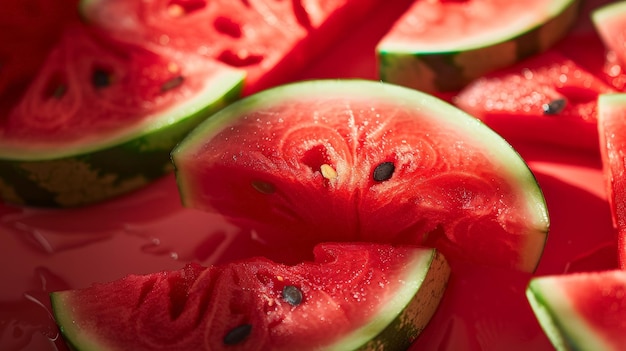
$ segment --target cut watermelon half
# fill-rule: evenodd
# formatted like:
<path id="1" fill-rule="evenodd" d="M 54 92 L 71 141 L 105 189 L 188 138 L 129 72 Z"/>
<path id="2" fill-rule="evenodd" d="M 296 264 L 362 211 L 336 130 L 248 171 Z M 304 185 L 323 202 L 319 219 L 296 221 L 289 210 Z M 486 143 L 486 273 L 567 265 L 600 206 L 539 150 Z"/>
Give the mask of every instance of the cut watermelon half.
<path id="1" fill-rule="evenodd" d="M 264 91 L 229 106 L 195 129 L 172 153 L 182 200 L 189 207 L 220 212 L 235 221 L 251 221 L 258 224 L 259 236 L 275 245 L 303 245 L 324 241 L 367 241 L 417 243 L 433 245 L 441 250 L 448 259 L 458 258 L 532 271 L 540 258 L 545 241 L 549 221 L 544 199 L 533 175 L 518 154 L 499 136 L 476 119 L 440 100 L 413 90 L 379 82 L 355 80 L 324 80 L 296 83 Z"/>
<path id="2" fill-rule="evenodd" d="M 469 85 L 453 98 L 454 103 L 463 110 L 482 120 L 508 140 L 513 141 L 522 140 L 589 150 L 597 150 L 598 145 L 597 124 L 597 99 L 599 94 L 615 92 L 613 88 L 568 58 L 552 50 L 523 61 L 509 68 L 497 71 L 478 79 Z"/>
<path id="3" fill-rule="evenodd" d="M 141 276 L 131 275 L 120 280 L 76 290 L 53 292 L 51 296 L 55 317 L 64 335 L 77 350 L 287 350 L 405 350 L 424 328 L 436 310 L 445 290 L 450 271 L 443 256 L 434 250 L 414 247 L 367 244 L 320 244 L 314 249 L 315 261 L 289 266 L 275 263 L 263 258 L 253 258 L 220 266 L 202 267 L 191 263 L 179 271 L 168 271 Z"/>
<path id="4" fill-rule="evenodd" d="M 471 0 L 467 1 L 415 1 L 413 5 L 396 23 L 378 45 L 379 72 L 382 80 L 430 92 L 458 91 L 473 80 L 489 72 L 512 65 L 522 59 L 545 50 L 564 37 L 576 19 L 579 1 L 573 0 L 500 0 L 480 1 Z"/>
<path id="5" fill-rule="evenodd" d="M 626 165 L 624 157 L 626 150 L 626 94 L 609 94 L 598 97 L 598 130 L 600 142 L 599 146 L 602 159 L 603 168 L 606 184 L 608 202 L 611 208 L 613 224 L 618 232 L 618 261 L 621 268 L 626 269 L 626 206 Z"/>
<path id="6" fill-rule="evenodd" d="M 0 120 L 0 196 L 9 203 L 42 206 L 77 206 L 103 200 L 142 186 L 171 170 L 169 154 L 174 145 L 192 128 L 213 112 L 238 96 L 243 78 L 242 73 L 216 63 L 209 63 L 191 56 L 168 57 L 154 53 L 144 48 L 116 42 L 105 38 L 90 28 L 78 24 L 69 26 L 24 94 L 6 117 Z"/>
<path id="7" fill-rule="evenodd" d="M 626 293 L 626 272 L 621 270 L 538 277 L 531 280 L 527 290 L 527 297 L 542 327 L 557 350 L 603 351 L 615 350 L 622 350 L 626 344 L 626 325 L 623 321 L 626 317 L 626 305 L 624 297 Z"/>
<path id="8" fill-rule="evenodd" d="M 105 29 L 118 39 L 152 47 L 155 51 L 172 50 L 201 55 L 243 70 L 248 74 L 244 90 L 246 94 L 286 82 L 288 78 L 296 74 L 345 32 L 361 20 L 376 6 L 383 2 L 376 0 L 265 1 L 201 0 L 190 1 L 171 0 L 82 0 L 82 12 L 89 22 Z"/>

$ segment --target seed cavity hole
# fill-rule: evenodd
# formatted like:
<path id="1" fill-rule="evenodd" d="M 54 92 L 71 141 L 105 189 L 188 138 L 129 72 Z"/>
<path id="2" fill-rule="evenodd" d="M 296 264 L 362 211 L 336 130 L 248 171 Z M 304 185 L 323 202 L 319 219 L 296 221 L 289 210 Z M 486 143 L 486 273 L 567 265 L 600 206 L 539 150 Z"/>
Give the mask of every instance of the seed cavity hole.
<path id="1" fill-rule="evenodd" d="M 239 38 L 242 36 L 242 32 L 241 25 L 232 19 L 224 16 L 220 16 L 215 19 L 214 24 L 214 28 L 219 32 L 234 38 Z"/>
<path id="2" fill-rule="evenodd" d="M 238 344 L 242 342 L 251 334 L 252 328 L 252 324 L 243 324 L 236 327 L 231 330 L 224 336 L 223 341 L 224 345 L 234 345 Z"/>
<path id="3" fill-rule="evenodd" d="M 272 183 L 264 181 L 258 180 L 254 180 L 251 182 L 251 186 L 257 191 L 263 194 L 270 194 L 275 193 L 276 189 L 274 185 Z"/>
<path id="4" fill-rule="evenodd" d="M 292 285 L 287 285 L 283 288 L 282 293 L 282 298 L 288 303 L 293 306 L 297 306 L 301 304 L 303 300 L 303 294 L 301 290 L 297 287 Z"/>
<path id="5" fill-rule="evenodd" d="M 373 172 L 373 177 L 374 181 L 379 182 L 385 181 L 390 179 L 392 176 L 395 170 L 395 165 L 393 162 L 387 161 L 388 162 L 383 162 L 376 166 Z"/>
<path id="6" fill-rule="evenodd" d="M 265 57 L 261 54 L 255 54 L 250 52 L 242 49 L 235 52 L 232 50 L 225 50 L 220 53 L 217 58 L 220 61 L 233 67 L 243 67 L 255 65 L 260 63 Z"/>

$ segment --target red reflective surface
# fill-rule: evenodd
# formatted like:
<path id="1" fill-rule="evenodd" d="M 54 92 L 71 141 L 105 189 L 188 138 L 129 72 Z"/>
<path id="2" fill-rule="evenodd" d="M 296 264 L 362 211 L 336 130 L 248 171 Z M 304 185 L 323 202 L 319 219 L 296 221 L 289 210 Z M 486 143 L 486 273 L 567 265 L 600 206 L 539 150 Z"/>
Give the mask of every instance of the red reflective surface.
<path id="1" fill-rule="evenodd" d="M 130 273 L 142 274 L 167 269 L 178 269 L 190 260 L 208 264 L 254 255 L 276 256 L 275 249 L 256 239 L 253 232 L 235 228 L 217 216 L 181 207 L 173 176 L 168 176 L 147 188 L 117 200 L 87 208 L 66 210 L 46 210 L 10 207 L 0 204 L 0 350 L 67 350 L 51 317 L 47 291 L 84 287 L 94 282 L 114 280 Z M 552 228 L 537 275 L 616 268 L 616 243 L 602 177 L 600 157 L 596 154 L 514 142 L 515 147 L 529 164 L 544 191 L 551 218 Z M 525 298 L 524 291 L 530 275 L 468 266 L 453 272 L 448 290 L 434 318 L 414 346 L 414 350 L 553 350 L 552 346 L 541 330 Z M 300 79 L 343 77 L 375 78 L 374 45 L 400 10 L 389 7 L 377 14 L 375 21 L 356 28 L 330 52 L 301 75 Z"/>

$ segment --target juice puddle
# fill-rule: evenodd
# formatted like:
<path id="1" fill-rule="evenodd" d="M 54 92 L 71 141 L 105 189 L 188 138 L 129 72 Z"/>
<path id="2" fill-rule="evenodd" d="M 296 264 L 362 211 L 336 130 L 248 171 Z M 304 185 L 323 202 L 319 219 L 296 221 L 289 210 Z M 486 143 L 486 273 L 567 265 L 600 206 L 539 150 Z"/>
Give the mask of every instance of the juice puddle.
<path id="1" fill-rule="evenodd" d="M 51 210 L 13 208 L 0 205 L 0 282 L 0 349 L 11 351 L 30 351 L 67 350 L 52 319 L 48 293 L 57 290 L 85 287 L 93 283 L 114 280 L 131 273 L 142 274 L 183 267 L 186 262 L 193 261 L 206 265 L 258 255 L 294 261 L 311 254 L 300 249 L 269 246 L 255 236 L 254 230 L 236 227 L 218 216 L 181 207 L 173 177 L 168 177 L 129 197 L 83 209 Z M 456 267 L 442 304 L 431 322 L 411 349 L 416 350 L 553 350 L 551 345 L 541 330 L 523 294 L 531 275 L 468 265 Z M 589 192 L 561 178 L 581 176 L 575 173 L 560 175 L 556 172 L 535 172 L 545 194 L 551 217 L 552 227 L 537 275 L 590 270 L 615 268 L 615 238 L 606 201 L 595 192 Z M 597 187 L 603 186 L 598 168 L 588 167 L 583 174 Z M 523 153 L 527 157 L 533 158 L 533 153 Z"/>

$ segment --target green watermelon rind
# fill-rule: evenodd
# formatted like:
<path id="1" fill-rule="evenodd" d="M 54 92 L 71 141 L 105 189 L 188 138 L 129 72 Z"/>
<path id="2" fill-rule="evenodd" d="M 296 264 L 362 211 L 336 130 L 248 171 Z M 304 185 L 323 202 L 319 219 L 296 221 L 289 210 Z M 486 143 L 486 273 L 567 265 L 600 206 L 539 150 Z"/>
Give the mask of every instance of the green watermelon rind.
<path id="1" fill-rule="evenodd" d="M 405 282 L 404 287 L 397 292 L 371 322 L 351 333 L 323 350 L 332 351 L 357 350 L 361 351 L 390 350 L 404 350 L 414 341 L 426 326 L 435 312 L 444 293 L 450 273 L 450 269 L 442 255 L 435 250 L 431 250 L 431 255 L 417 255 L 407 266 L 414 267 L 399 279 Z M 372 335 L 377 335 L 373 339 Z"/>
<path id="2" fill-rule="evenodd" d="M 572 279 L 574 275 L 568 275 L 535 277 L 531 280 L 526 290 L 526 295 L 530 305 L 540 325 L 555 348 L 560 351 L 571 350 L 589 351 L 606 350 L 612 349 L 599 338 L 599 333 L 578 314 L 560 283 L 564 279 Z"/>
<path id="3" fill-rule="evenodd" d="M 318 351 L 337 351 L 356 350 L 363 351 L 406 350 L 424 329 L 436 311 L 445 292 L 450 274 L 450 268 L 442 254 L 434 249 L 424 249 L 416 250 L 412 258 L 406 260 L 404 274 L 393 279 L 404 283 L 402 288 L 395 291 L 387 300 L 380 310 L 372 314 L 370 322 L 329 345 L 315 348 Z M 107 341 L 91 331 L 81 328 L 81 324 L 72 313 L 73 309 L 72 290 L 55 292 L 50 294 L 53 314 L 63 336 L 75 350 L 105 351 L 114 349 L 107 346 Z"/>
<path id="4" fill-rule="evenodd" d="M 604 5 L 597 8 L 591 12 L 591 16 L 592 22 L 598 31 L 602 34 L 609 35 L 609 32 L 603 33 L 604 25 L 608 22 L 609 24 L 611 20 L 618 19 L 623 19 L 626 13 L 626 1 L 618 1 Z"/>
<path id="5" fill-rule="evenodd" d="M 550 224 L 545 199 L 534 175 L 525 162 L 513 147 L 500 136 L 478 119 L 431 95 L 412 89 L 382 82 L 358 79 L 333 79 L 298 82 L 279 86 L 244 98 L 220 111 L 192 131 L 171 153 L 175 169 L 176 178 L 183 205 L 189 207 L 197 207 L 187 198 L 186 194 L 192 194 L 194 190 L 189 180 L 185 179 L 185 174 L 177 169 L 177 164 L 184 164 L 186 155 L 193 155 L 202 146 L 204 141 L 210 139 L 235 122 L 239 116 L 249 111 L 253 111 L 273 101 L 295 99 L 301 96 L 352 96 L 356 94 L 363 98 L 379 99 L 382 95 L 401 104 L 413 104 L 417 110 L 429 109 L 431 115 L 437 116 L 445 122 L 467 131 L 467 135 L 473 135 L 478 144 L 484 145 L 485 149 L 501 168 L 501 175 L 513 184 L 519 184 L 519 195 L 527 206 L 523 212 L 526 216 L 525 224 L 528 229 L 528 246 L 521 251 L 533 255 L 523 255 L 525 261 L 519 264 L 521 270 L 534 271 L 542 254 Z"/>
<path id="6" fill-rule="evenodd" d="M 389 82 L 432 93 L 441 92 L 458 91 L 473 80 L 495 70 L 507 67 L 532 55 L 545 51 L 566 35 L 577 18 L 580 0 L 550 0 L 546 10 L 546 17 L 536 18 L 530 23 L 525 23 L 523 27 L 514 27 L 506 31 L 502 30 L 492 34 L 493 38 L 489 40 L 482 38 L 478 41 L 466 44 L 453 43 L 437 48 L 421 47 L 415 44 L 400 42 L 394 43 L 392 39 L 380 41 L 376 49 L 380 79 Z"/>
<path id="7" fill-rule="evenodd" d="M 145 117 L 142 122 L 106 137 L 96 138 L 90 142 L 78 141 L 62 147 L 36 144 L 24 145 L 0 143 L 0 198 L 7 203 L 41 207 L 76 207 L 103 201 L 140 188 L 173 170 L 169 155 L 171 151 L 186 134 L 201 122 L 220 109 L 239 98 L 243 85 L 244 73 L 232 70 L 222 70 L 207 78 L 202 89 L 189 99 L 175 104 L 165 110 Z"/>

